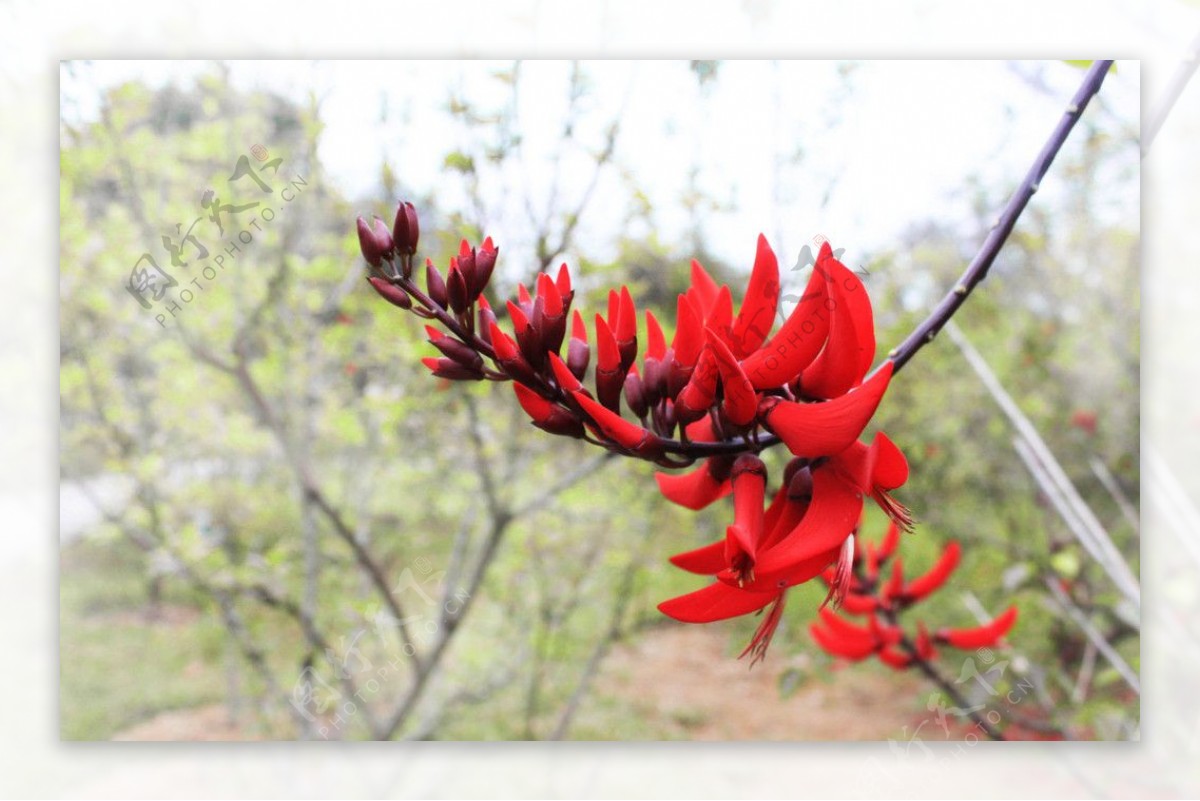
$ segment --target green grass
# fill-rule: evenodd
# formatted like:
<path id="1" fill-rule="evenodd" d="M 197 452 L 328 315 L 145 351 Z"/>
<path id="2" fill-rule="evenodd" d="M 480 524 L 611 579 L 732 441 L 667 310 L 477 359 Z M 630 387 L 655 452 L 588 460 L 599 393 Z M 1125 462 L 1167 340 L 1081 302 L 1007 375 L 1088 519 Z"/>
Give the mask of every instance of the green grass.
<path id="1" fill-rule="evenodd" d="M 222 630 L 208 614 L 188 614 L 190 598 L 169 587 L 163 602 L 172 612 L 164 622 L 151 622 L 147 616 L 147 582 L 137 565 L 136 556 L 119 547 L 81 543 L 71 546 L 60 561 L 60 735 L 63 740 L 105 740 L 128 727 L 164 711 L 220 701 L 224 689 L 220 666 Z"/>

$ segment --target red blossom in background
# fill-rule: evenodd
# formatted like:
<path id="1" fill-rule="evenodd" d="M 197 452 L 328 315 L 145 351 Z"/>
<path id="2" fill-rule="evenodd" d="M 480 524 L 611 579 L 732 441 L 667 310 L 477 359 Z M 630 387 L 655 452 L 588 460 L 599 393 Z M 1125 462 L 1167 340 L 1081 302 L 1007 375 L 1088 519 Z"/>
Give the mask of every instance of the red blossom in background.
<path id="1" fill-rule="evenodd" d="M 879 545 L 867 544 L 865 554 L 855 561 L 855 569 L 847 576 L 839 576 L 830 571 L 822 574 L 832 588 L 842 582 L 845 592 L 840 611 L 865 619 L 863 624 L 855 623 L 829 609 L 821 609 L 821 621 L 809 626 L 814 641 L 829 654 L 849 661 L 858 661 L 873 656 L 894 669 L 902 670 L 937 659 L 937 645 L 966 650 L 994 646 L 1015 625 L 1017 610 L 1013 606 L 987 624 L 965 628 L 938 628 L 931 635 L 923 620 L 916 624 L 915 632 L 902 630 L 898 616 L 943 586 L 960 562 L 961 548 L 955 540 L 948 543 L 936 563 L 925 573 L 910 580 L 905 580 L 902 560 L 896 553 L 901 534 L 893 522 Z"/>

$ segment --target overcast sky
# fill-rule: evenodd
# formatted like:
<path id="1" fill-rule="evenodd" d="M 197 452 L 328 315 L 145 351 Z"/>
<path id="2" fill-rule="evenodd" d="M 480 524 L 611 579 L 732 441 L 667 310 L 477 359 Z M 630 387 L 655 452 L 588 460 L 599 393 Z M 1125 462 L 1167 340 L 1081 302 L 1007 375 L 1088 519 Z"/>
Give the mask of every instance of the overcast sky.
<path id="1" fill-rule="evenodd" d="M 621 120 L 615 168 L 599 184 L 579 231 L 578 250 L 606 258 L 628 208 L 629 187 L 619 178 L 623 170 L 650 199 L 660 239 L 677 242 L 689 223 L 680 198 L 695 167 L 700 188 L 730 209 L 713 215 L 705 231 L 710 249 L 723 259 L 748 267 L 757 233 L 765 232 L 788 265 L 818 233 L 853 253 L 887 248 L 908 224 L 932 217 L 958 223 L 970 217 L 964 191 L 969 176 L 978 175 L 987 187 L 1007 189 L 1018 182 L 1060 115 L 1084 72 L 1060 62 L 1014 64 L 994 61 L 808 62 L 725 61 L 703 89 L 686 61 L 595 61 L 583 65 L 593 91 L 587 98 L 577 136 L 585 146 L 597 145 L 609 120 Z M 405 184 L 421 192 L 434 191 L 445 208 L 461 203 L 461 183 L 441 170 L 445 152 L 463 143 L 464 132 L 449 123 L 444 108 L 452 90 L 485 108 L 500 108 L 509 98 L 507 87 L 491 75 L 512 63 L 479 61 L 339 62 L 232 62 L 230 80 L 243 89 L 266 88 L 305 104 L 311 91 L 320 99 L 324 129 L 320 156 L 336 188 L 369 210 L 371 202 L 384 202 L 378 184 L 381 160 L 387 157 Z M 550 195 L 551 156 L 562 127 L 570 64 L 535 60 L 521 64 L 518 124 L 524 140 L 522 163 L 483 188 L 489 199 L 527 195 L 539 209 Z M 103 89 L 132 78 L 156 87 L 172 81 L 185 85 L 213 66 L 205 62 L 108 62 L 77 65 L 62 75 L 63 113 L 70 120 L 94 117 Z M 1123 61 L 1104 89 L 1105 111 L 1089 110 L 1098 125 L 1137 128 L 1139 63 Z M 530 244 L 523 205 L 508 204 L 489 230 L 514 255 Z M 562 160 L 560 199 L 570 205 L 588 183 L 591 168 L 578 152 Z M 1139 185 L 1134 179 L 1108 193 L 1114 210 L 1136 225 Z M 1056 179 L 1053 170 L 1036 202 L 1053 202 Z M 1040 90 L 1021 74 L 1039 74 L 1045 82 Z"/>

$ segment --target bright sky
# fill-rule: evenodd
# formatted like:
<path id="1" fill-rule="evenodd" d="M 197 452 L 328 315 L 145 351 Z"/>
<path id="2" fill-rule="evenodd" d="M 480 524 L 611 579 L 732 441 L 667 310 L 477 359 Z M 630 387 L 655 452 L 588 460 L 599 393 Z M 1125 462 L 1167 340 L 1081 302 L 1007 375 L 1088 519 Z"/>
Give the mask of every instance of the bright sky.
<path id="1" fill-rule="evenodd" d="M 702 190 L 731 209 L 713 214 L 705 230 L 711 251 L 733 263 L 749 266 L 756 233 L 766 233 L 786 264 L 793 264 L 801 247 L 819 233 L 853 253 L 888 247 L 908 224 L 933 216 L 952 223 L 969 219 L 965 188 L 972 173 L 994 188 L 1016 186 L 1084 74 L 1060 62 L 1014 64 L 990 61 L 921 61 L 840 63 L 821 61 L 726 61 L 704 92 L 685 61 L 595 61 L 583 67 L 594 90 L 576 135 L 591 147 L 599 144 L 601 129 L 617 116 L 622 121 L 615 162 L 653 202 L 655 226 L 664 242 L 678 241 L 689 222 L 680 199 L 694 167 Z M 449 123 L 444 107 L 452 89 L 485 108 L 500 108 L 509 98 L 507 87 L 490 75 L 512 63 L 475 61 L 341 62 L 231 62 L 232 81 L 241 88 L 267 88 L 305 104 L 311 91 L 320 99 L 325 130 L 320 155 L 329 174 L 343 194 L 362 202 L 362 211 L 385 201 L 377 184 L 381 160 L 386 156 L 406 184 L 422 192 L 435 191 L 444 206 L 452 207 L 462 199 L 459 180 L 442 172 L 442 159 L 465 135 Z M 569 63 L 533 60 L 521 66 L 519 121 L 525 157 L 522 166 L 492 179 L 483 191 L 496 207 L 507 197 L 529 194 L 536 210 L 550 197 L 551 157 L 562 127 Z M 64 116 L 76 119 L 95 115 L 101 89 L 133 78 L 157 87 L 169 81 L 186 83 L 212 66 L 206 62 L 107 62 L 63 72 Z M 579 230 L 578 251 L 606 258 L 628 210 L 629 189 L 615 169 L 600 182 Z M 1123 61 L 1104 87 L 1105 113 L 1088 110 L 1098 125 L 1136 127 L 1139 111 L 1139 63 Z M 509 202 L 489 230 L 512 256 L 528 247 L 530 236 L 522 204 Z M 572 205 L 591 177 L 590 166 L 576 155 L 563 159 L 559 200 Z M 1138 184 L 1133 180 L 1108 192 L 1114 211 L 1137 225 Z M 1034 203 L 1054 198 L 1054 171 Z M 1022 78 L 1021 73 L 1042 75 L 1044 91 Z"/>

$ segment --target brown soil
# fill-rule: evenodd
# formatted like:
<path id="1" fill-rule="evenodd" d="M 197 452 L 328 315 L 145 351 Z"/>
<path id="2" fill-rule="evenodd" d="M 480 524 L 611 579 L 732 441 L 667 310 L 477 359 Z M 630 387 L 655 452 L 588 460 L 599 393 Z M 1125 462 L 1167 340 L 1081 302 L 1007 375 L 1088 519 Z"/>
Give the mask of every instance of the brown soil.
<path id="1" fill-rule="evenodd" d="M 222 703 L 202 707 L 164 712 L 122 731 L 112 738 L 118 741 L 241 741 L 259 739 L 241 728 L 233 720 L 227 708 Z"/>
<path id="2" fill-rule="evenodd" d="M 818 740 L 827 741 L 903 739 L 903 728 L 921 717 L 918 700 L 924 698 L 922 682 L 913 676 L 880 672 L 872 666 L 815 666 L 806 654 L 788 658 L 775 651 L 753 668 L 729 652 L 728 632 L 717 626 L 682 626 L 658 629 L 612 652 L 596 681 L 595 692 L 612 697 L 628 698 L 639 716 L 654 720 L 658 729 L 692 740 Z M 786 674 L 803 676 L 786 697 L 780 690 L 787 682 Z"/>

